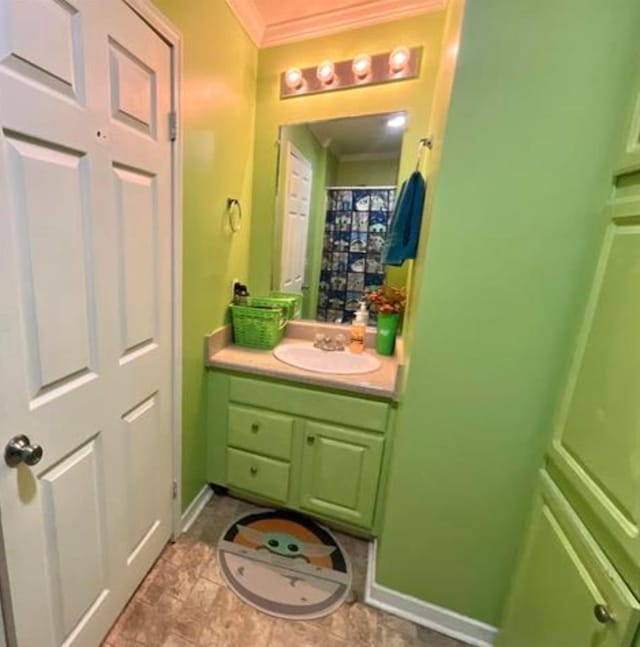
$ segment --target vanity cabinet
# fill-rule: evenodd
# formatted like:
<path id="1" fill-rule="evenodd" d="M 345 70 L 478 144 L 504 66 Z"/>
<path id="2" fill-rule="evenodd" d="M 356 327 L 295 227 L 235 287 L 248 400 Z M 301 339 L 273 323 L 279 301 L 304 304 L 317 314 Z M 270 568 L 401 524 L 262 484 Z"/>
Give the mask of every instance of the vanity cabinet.
<path id="1" fill-rule="evenodd" d="M 207 457 L 207 476 L 209 482 L 269 503 L 308 513 L 369 534 L 375 534 L 381 510 L 380 495 L 388 461 L 394 408 L 389 401 L 351 395 L 316 387 L 308 387 L 266 378 L 248 377 L 239 373 L 211 368 L 208 372 Z"/>

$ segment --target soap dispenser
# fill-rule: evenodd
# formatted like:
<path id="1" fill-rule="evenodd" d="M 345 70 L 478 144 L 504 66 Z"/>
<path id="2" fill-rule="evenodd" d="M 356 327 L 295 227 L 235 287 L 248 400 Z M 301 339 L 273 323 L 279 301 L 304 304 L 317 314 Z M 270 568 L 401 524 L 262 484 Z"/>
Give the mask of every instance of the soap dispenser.
<path id="1" fill-rule="evenodd" d="M 369 315 L 366 304 L 363 300 L 358 310 L 355 314 L 355 317 L 351 326 L 349 350 L 353 353 L 359 354 L 363 352 L 365 347 L 365 338 Z"/>

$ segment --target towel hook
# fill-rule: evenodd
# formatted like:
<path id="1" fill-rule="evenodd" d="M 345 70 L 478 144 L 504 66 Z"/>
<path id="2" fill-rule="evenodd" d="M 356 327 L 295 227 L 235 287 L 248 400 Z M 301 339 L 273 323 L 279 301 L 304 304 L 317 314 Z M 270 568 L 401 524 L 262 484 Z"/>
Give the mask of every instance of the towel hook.
<path id="1" fill-rule="evenodd" d="M 430 137 L 424 137 L 419 139 L 416 167 L 416 171 L 420 171 L 420 165 L 422 157 L 422 153 L 425 148 L 432 150 L 434 145 L 433 141 L 433 137 L 429 136 Z"/>
<path id="2" fill-rule="evenodd" d="M 228 197 L 226 203 L 226 212 L 229 220 L 229 224 L 230 228 L 233 233 L 237 233 L 240 229 L 242 218 L 242 208 L 239 200 L 235 198 Z M 238 215 L 237 219 L 234 218 L 234 207 L 237 207 Z"/>

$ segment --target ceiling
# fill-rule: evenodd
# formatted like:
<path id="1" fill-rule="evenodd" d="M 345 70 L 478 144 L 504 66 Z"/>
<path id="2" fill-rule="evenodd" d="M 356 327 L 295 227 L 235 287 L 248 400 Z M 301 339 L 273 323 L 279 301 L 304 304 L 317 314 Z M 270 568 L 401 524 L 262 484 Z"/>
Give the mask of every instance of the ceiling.
<path id="1" fill-rule="evenodd" d="M 425 12 L 445 8 L 447 0 L 226 0 L 250 36 L 259 47 L 267 47 L 315 37 L 420 14 Z"/>
<path id="2" fill-rule="evenodd" d="M 309 123 L 308 125 L 320 144 L 331 149 L 336 156 L 341 159 L 385 159 L 398 158 L 400 154 L 404 128 L 389 128 L 386 123 L 390 117 L 400 113 L 391 113 L 376 115 L 331 120 Z"/>

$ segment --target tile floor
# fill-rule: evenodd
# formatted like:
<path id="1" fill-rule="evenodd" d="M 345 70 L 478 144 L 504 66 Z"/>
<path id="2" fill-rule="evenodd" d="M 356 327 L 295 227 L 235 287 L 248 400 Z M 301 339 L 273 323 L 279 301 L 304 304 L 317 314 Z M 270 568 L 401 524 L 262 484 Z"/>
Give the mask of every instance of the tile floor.
<path id="1" fill-rule="evenodd" d="M 219 574 L 216 561 L 216 545 L 220 534 L 237 515 L 256 506 L 226 496 L 213 498 L 187 533 L 176 543 L 168 546 L 128 604 L 101 647 L 465 647 L 461 643 L 368 606 L 362 603 L 367 560 L 367 542 L 339 533 L 335 533 L 353 561 L 355 601 L 343 606 L 333 614 L 316 621 L 287 621 L 269 617 L 240 601 L 225 585 Z"/>

